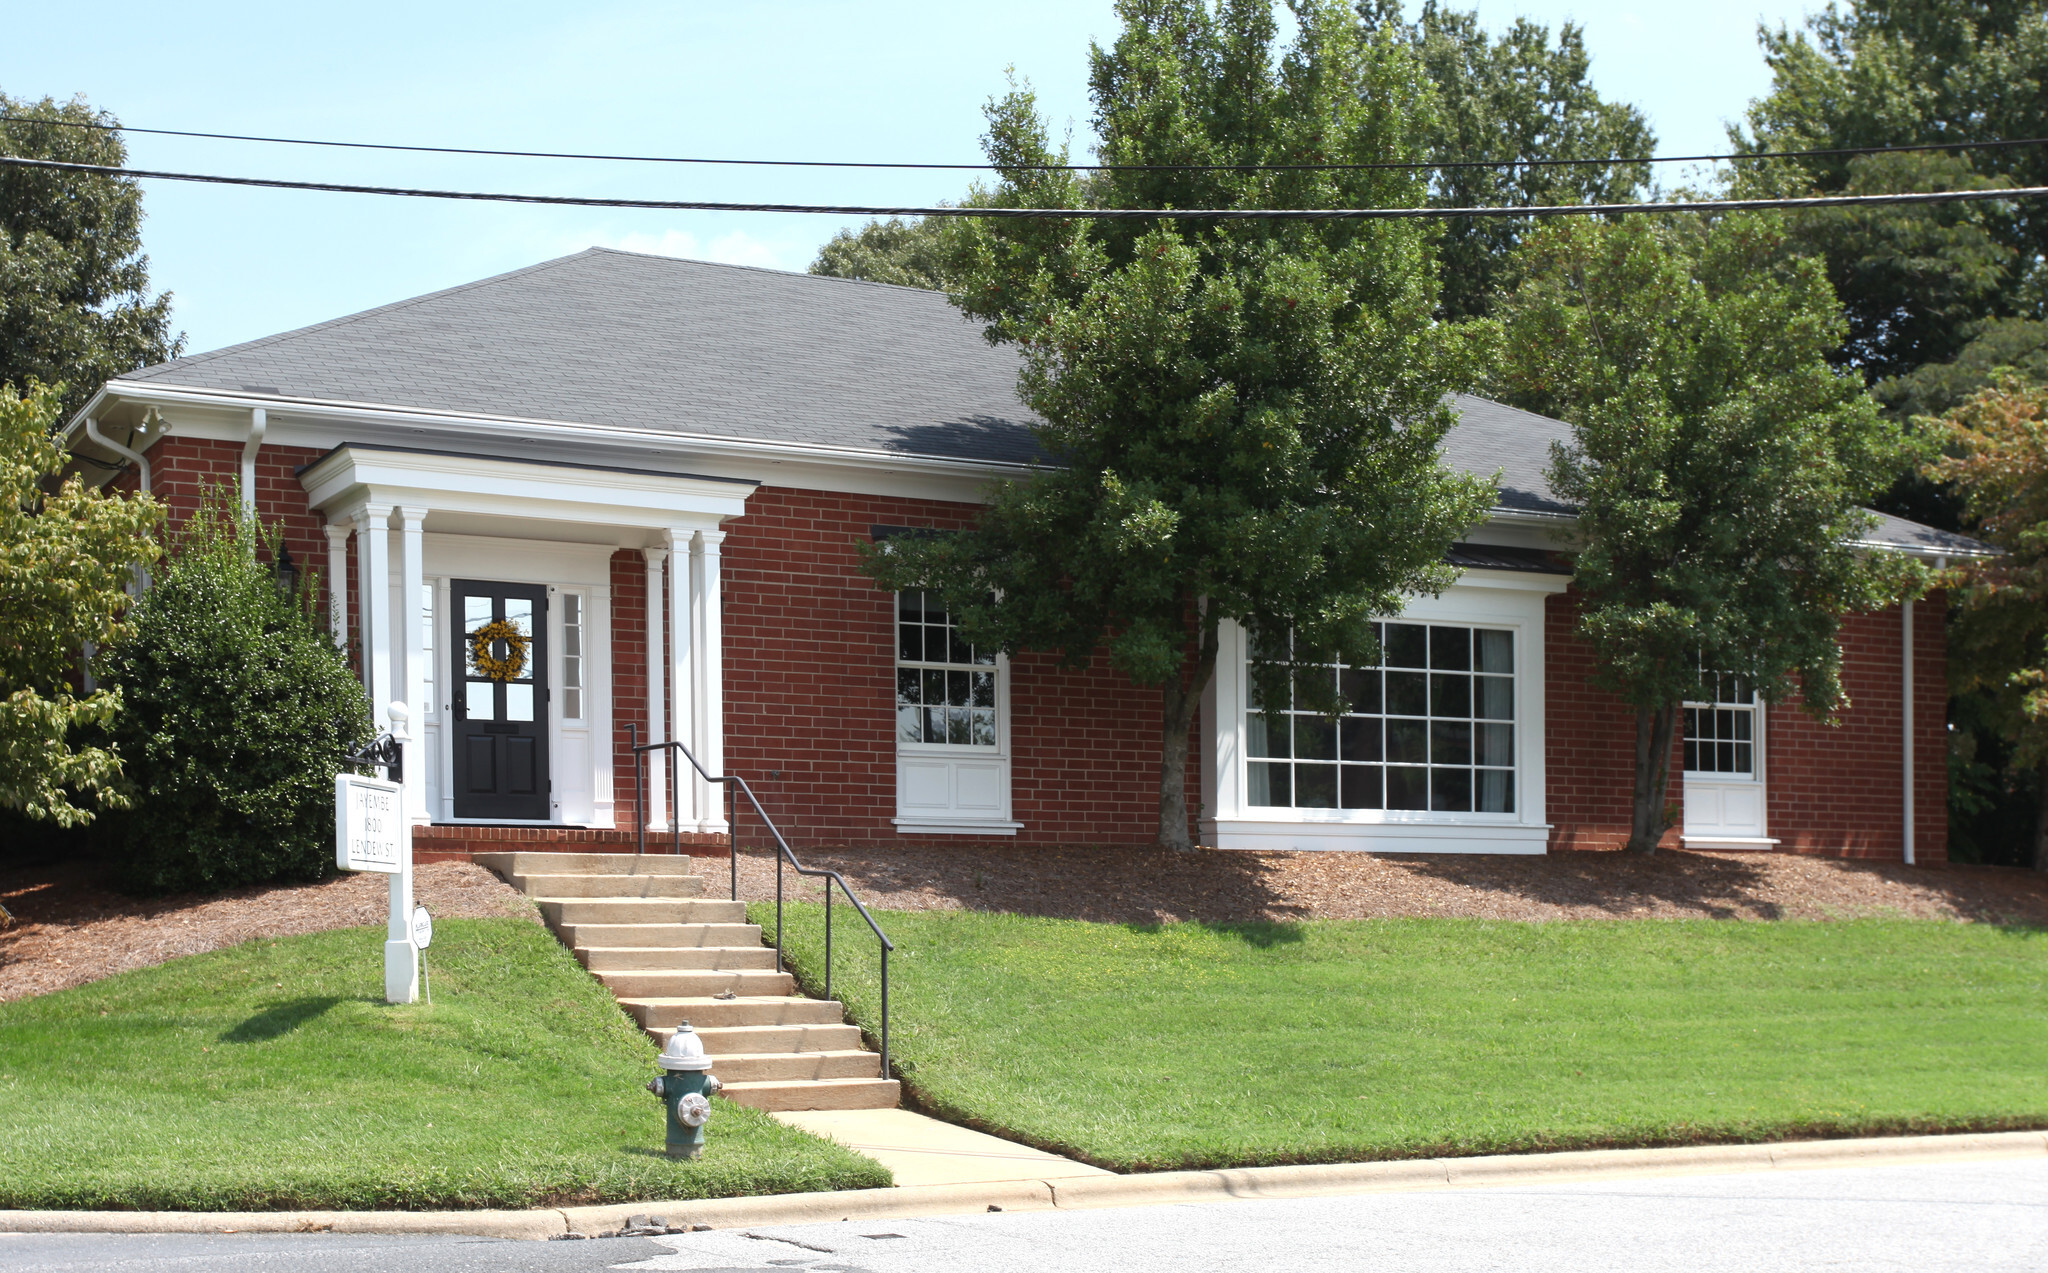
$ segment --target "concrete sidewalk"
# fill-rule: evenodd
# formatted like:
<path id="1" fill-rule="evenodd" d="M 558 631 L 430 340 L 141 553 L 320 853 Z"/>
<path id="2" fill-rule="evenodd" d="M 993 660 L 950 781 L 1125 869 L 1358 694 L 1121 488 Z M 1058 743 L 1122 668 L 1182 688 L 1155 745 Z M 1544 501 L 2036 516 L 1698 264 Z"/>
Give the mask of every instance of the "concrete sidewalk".
<path id="1" fill-rule="evenodd" d="M 636 1219 L 655 1219 L 671 1231 L 696 1226 L 727 1228 L 850 1220 L 898 1219 L 1004 1211 L 1090 1208 L 1516 1186 L 1619 1179 L 2048 1157 L 2048 1131 L 1512 1155 L 1118 1175 L 1106 1173 L 987 1183 L 911 1185 L 884 1189 L 508 1211 L 426 1212 L 267 1212 L 251 1213 L 0 1211 L 0 1232 L 222 1233 L 241 1232 L 438 1233 L 533 1239 L 618 1233 Z"/>
<path id="2" fill-rule="evenodd" d="M 1086 1177 L 1113 1177 L 1115 1173 L 903 1109 L 860 1109 L 776 1112 L 772 1116 L 785 1123 L 838 1142 L 890 1168 L 897 1187 L 1058 1180 Z"/>

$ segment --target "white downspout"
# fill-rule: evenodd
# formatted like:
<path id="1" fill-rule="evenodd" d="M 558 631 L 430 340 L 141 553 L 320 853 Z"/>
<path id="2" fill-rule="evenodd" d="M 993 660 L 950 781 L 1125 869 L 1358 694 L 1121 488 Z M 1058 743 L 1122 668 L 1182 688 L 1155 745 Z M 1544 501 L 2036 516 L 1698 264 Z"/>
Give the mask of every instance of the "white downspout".
<path id="1" fill-rule="evenodd" d="M 1902 604 L 1902 674 L 1904 747 L 1903 756 L 1904 796 L 1903 860 L 1906 865 L 1916 865 L 1915 734 L 1914 601 L 1909 597 Z"/>
<path id="2" fill-rule="evenodd" d="M 113 441 L 100 432 L 96 418 L 86 417 L 84 433 L 92 441 L 137 466 L 139 471 L 139 491 L 146 494 L 151 491 L 152 478 L 150 462 L 143 454 Z"/>
<path id="3" fill-rule="evenodd" d="M 241 500 L 246 510 L 252 513 L 256 510 L 256 461 L 267 427 L 267 411 L 259 407 L 252 410 L 251 421 L 241 459 Z"/>

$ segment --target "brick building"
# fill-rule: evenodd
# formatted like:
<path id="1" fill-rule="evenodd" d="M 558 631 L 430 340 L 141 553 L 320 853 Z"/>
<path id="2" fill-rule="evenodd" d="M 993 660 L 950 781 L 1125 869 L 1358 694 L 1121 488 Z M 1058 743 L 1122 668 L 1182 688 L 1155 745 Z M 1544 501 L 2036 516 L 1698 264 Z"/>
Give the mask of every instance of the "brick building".
<path id="1" fill-rule="evenodd" d="M 73 451 L 189 513 L 206 481 L 235 481 L 282 527 L 296 564 L 320 571 L 335 633 L 358 658 L 381 727 L 394 701 L 409 705 L 408 803 L 421 840 L 447 848 L 494 837 L 606 839 L 636 824 L 707 838 L 727 829 L 716 787 L 651 768 L 638 791 L 630 739 L 680 738 L 710 770 L 745 774 L 795 845 L 936 842 L 1145 843 L 1155 822 L 1159 699 L 1101 665 L 1081 672 L 967 648 L 922 595 L 882 593 L 857 572 L 857 545 L 901 530 L 967 525 L 987 483 L 1023 473 L 1040 457 L 1014 393 L 1015 363 L 933 292 L 598 250 L 114 379 L 67 428 Z M 1499 507 L 1454 550 L 1460 582 L 1387 622 L 1384 667 L 1336 669 L 1356 710 L 1340 722 L 1250 703 L 1242 633 L 1228 626 L 1189 778 L 1201 841 L 1221 847 L 1535 853 L 1626 838 L 1633 717 L 1590 685 L 1591 653 L 1573 636 L 1572 515 L 1541 478 L 1559 422 L 1465 396 L 1445 461 L 1500 478 Z M 1687 712 L 1684 842 L 1941 861 L 1945 854 L 1942 607 L 1926 602 L 1850 620 L 1844 635 L 1851 708 L 1830 728 L 1720 677 Z M 1984 551 L 1972 541 L 1887 517 L 1868 546 L 1935 559 Z M 519 665 L 486 676 L 467 651 L 489 625 L 518 633 Z"/>

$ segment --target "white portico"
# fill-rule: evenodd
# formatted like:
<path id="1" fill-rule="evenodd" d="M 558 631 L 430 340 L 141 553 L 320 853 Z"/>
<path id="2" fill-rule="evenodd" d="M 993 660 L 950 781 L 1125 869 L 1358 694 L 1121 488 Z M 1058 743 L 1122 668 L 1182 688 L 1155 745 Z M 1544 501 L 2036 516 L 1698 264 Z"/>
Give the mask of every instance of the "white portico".
<path id="1" fill-rule="evenodd" d="M 723 768 L 722 618 L 720 598 L 721 523 L 742 513 L 755 482 L 556 461 L 510 459 L 348 441 L 299 472 L 309 505 L 325 519 L 328 550 L 326 578 L 337 637 L 358 653 L 379 730 L 391 728 L 385 706 L 395 699 L 415 705 L 405 784 L 406 813 L 413 823 L 525 823 L 607 827 L 614 826 L 614 652 L 613 557 L 622 549 L 639 553 L 646 587 L 642 620 L 646 651 L 644 738 L 680 738 L 714 774 Z M 694 774 L 669 798 L 664 765 L 649 765 L 649 829 L 668 829 L 670 807 L 681 831 L 724 831 L 721 802 Z M 518 669 L 480 676 L 467 637 L 494 622 L 522 633 Z"/>

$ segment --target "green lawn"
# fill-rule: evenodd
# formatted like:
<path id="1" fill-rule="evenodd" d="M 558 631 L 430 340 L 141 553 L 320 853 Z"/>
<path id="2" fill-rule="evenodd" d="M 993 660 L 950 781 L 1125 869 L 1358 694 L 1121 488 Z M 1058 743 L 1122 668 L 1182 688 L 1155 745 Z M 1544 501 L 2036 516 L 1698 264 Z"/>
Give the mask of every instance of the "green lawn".
<path id="1" fill-rule="evenodd" d="M 1772 923 L 1636 921 L 1526 924 L 1445 919 L 1280 925 L 1132 927 L 970 912 L 878 913 L 900 950 L 892 967 L 895 1053 L 916 1098 L 938 1113 L 1118 1169 L 1153 1169 L 1850 1134 L 2048 1126 L 2048 932 L 1932 922 Z M 865 1026 L 876 1023 L 873 939 L 842 909 L 837 990 Z M 814 905 L 791 912 L 799 969 L 815 980 L 819 914 Z"/>
<path id="2" fill-rule="evenodd" d="M 0 1007 L 0 1207 L 164 1209 L 411 1208 L 501 1207 L 886 1186 L 889 1175 L 874 1163 L 749 1110 L 718 1102 L 705 1159 L 685 1164 L 665 1158 L 659 1103 L 640 1086 L 655 1073 L 653 1048 L 551 935 L 528 920 L 442 920 L 428 961 L 435 1003 L 396 1007 L 382 1003 L 382 926 L 250 943 Z"/>

